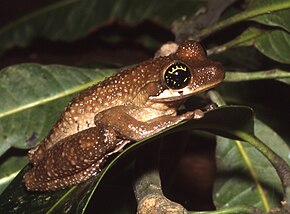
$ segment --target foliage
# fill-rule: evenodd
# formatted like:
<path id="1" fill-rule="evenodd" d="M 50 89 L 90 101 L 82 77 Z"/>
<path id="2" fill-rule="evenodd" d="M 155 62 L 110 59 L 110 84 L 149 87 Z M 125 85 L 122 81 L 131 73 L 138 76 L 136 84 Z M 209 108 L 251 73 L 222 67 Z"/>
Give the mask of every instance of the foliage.
<path id="1" fill-rule="evenodd" d="M 261 0 L 241 1 L 235 4 L 231 0 L 219 16 L 219 21 L 199 28 L 201 22 L 206 20 L 199 9 L 203 6 L 214 4 L 214 1 L 156 1 L 152 0 L 140 3 L 136 0 L 107 1 L 75 0 L 60 0 L 40 7 L 0 27 L 0 51 L 3 57 L 12 48 L 29 46 L 34 39 L 41 37 L 49 40 L 71 42 L 86 37 L 96 29 L 116 23 L 121 23 L 129 28 L 134 29 L 147 20 L 157 23 L 159 28 L 164 28 L 175 35 L 177 41 L 185 39 L 195 39 L 208 46 L 208 56 L 223 63 L 226 73 L 226 78 L 223 84 L 217 88 L 218 93 L 208 93 L 209 98 L 223 107 L 205 113 L 205 118 L 199 121 L 192 121 L 173 128 L 148 139 L 132 144 L 111 160 L 93 182 L 84 183 L 61 191 L 42 193 L 29 193 L 23 188 L 22 177 L 27 167 L 21 170 L 27 163 L 26 155 L 22 152 L 39 143 L 51 127 L 74 94 L 100 81 L 116 72 L 115 66 L 98 66 L 94 68 L 80 68 L 56 65 L 43 65 L 31 63 L 14 65 L 4 68 L 0 72 L 0 189 L 3 193 L 0 197 L 0 212 L 6 211 L 13 212 L 83 213 L 92 197 L 94 192 L 102 189 L 101 181 L 106 180 L 106 174 L 115 173 L 115 178 L 121 175 L 113 166 L 124 160 L 130 163 L 125 171 L 130 174 L 132 170 L 129 166 L 135 161 L 130 155 L 142 147 L 139 145 L 149 144 L 154 139 L 161 139 L 165 135 L 181 129 L 194 135 L 196 129 L 206 131 L 207 136 L 215 135 L 217 144 L 216 153 L 217 176 L 213 192 L 213 201 L 218 213 L 228 213 L 251 212 L 257 208 L 265 212 L 281 207 L 280 201 L 284 198 L 289 204 L 289 181 L 284 177 L 289 174 L 279 171 L 284 162 L 276 157 L 275 153 L 289 164 L 289 147 L 290 137 L 288 128 L 290 119 L 289 105 L 290 61 L 290 2 L 283 0 Z M 162 42 L 154 36 L 144 33 L 133 40 L 147 50 L 156 50 Z M 127 36 L 118 34 L 107 36 L 97 33 L 96 38 L 114 45 Z M 121 210 L 129 213 L 135 205 L 130 199 Z M 15 148 L 20 154 L 11 156 L 9 152 Z M 217 15 L 215 11 L 208 10 L 206 16 Z M 182 140 L 189 144 L 193 143 L 185 136 Z"/>

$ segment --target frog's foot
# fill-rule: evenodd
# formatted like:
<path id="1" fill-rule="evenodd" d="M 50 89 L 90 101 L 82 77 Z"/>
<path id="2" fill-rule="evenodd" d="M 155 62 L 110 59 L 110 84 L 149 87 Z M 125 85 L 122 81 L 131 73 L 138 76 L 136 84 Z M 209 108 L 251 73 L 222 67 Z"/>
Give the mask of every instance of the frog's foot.
<path id="1" fill-rule="evenodd" d="M 200 119 L 204 117 L 204 113 L 208 111 L 210 111 L 215 109 L 219 106 L 216 105 L 218 104 L 213 103 L 209 104 L 199 109 L 193 110 L 195 111 L 190 111 L 183 114 L 182 116 L 184 116 L 185 120 L 196 119 Z"/>
<path id="2" fill-rule="evenodd" d="M 173 213 L 177 214 L 178 213 L 182 213 L 180 214 L 186 213 L 186 209 L 181 205 L 175 202 L 171 201 L 164 196 L 159 194 L 151 194 L 142 199 L 139 204 L 138 207 L 137 213 L 139 214 L 154 213 L 158 213 L 162 214 L 169 213 Z"/>
<path id="3" fill-rule="evenodd" d="M 121 152 L 126 145 L 132 141 L 129 140 L 122 140 L 116 145 L 118 146 L 114 149 L 115 150 L 111 152 L 106 155 L 107 156 L 109 156 L 115 153 L 120 152 Z"/>
<path id="4" fill-rule="evenodd" d="M 97 126 L 82 131 L 63 139 L 46 151 L 44 158 L 35 164 L 24 176 L 24 181 L 28 190 L 33 191 L 45 191 L 56 190 L 79 183 L 88 179 L 97 173 L 106 159 L 107 155 L 116 149 L 116 145 L 118 142 L 115 133 L 112 129 Z"/>
<path id="5" fill-rule="evenodd" d="M 212 103 L 210 104 L 209 104 L 203 107 L 202 110 L 206 112 L 209 111 L 216 109 L 218 106 L 216 103 Z"/>
<path id="6" fill-rule="evenodd" d="M 184 119 L 185 121 L 193 119 L 200 119 L 204 116 L 204 112 L 200 109 L 196 109 L 196 110 L 188 112 L 185 113 L 181 115 Z"/>
<path id="7" fill-rule="evenodd" d="M 79 183 L 85 181 L 89 179 L 100 171 L 100 168 L 103 163 L 105 159 L 104 158 L 100 160 L 97 163 L 93 164 L 84 170 L 74 174 L 54 179 L 50 179 L 46 181 L 37 178 L 37 174 L 38 172 L 33 168 L 27 172 L 24 176 L 24 179 L 25 185 L 28 191 L 53 191 L 65 188 Z"/>

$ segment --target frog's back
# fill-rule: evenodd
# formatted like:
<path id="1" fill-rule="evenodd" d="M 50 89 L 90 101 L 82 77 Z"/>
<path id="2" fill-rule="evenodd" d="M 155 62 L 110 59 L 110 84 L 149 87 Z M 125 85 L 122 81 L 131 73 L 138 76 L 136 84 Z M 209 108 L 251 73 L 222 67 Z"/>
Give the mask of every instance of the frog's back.
<path id="1" fill-rule="evenodd" d="M 95 126 L 94 121 L 95 115 L 104 110 L 121 105 L 131 105 L 134 99 L 142 87 L 152 81 L 156 81 L 159 77 L 160 66 L 172 59 L 167 58 L 150 59 L 134 67 L 124 70 L 89 88 L 83 91 L 73 99 L 62 114 L 60 118 L 56 123 L 47 136 L 36 149 L 30 150 L 29 155 L 29 159 L 31 163 L 35 163 L 42 159 L 45 151 L 66 137 L 70 136 L 81 131 Z"/>
<path id="2" fill-rule="evenodd" d="M 74 134 L 81 131 L 95 126 L 94 121 L 94 116 L 99 112 L 112 107 L 120 105 L 125 105 L 132 97 L 126 92 L 134 89 L 129 88 L 131 84 L 126 83 L 127 87 L 121 86 L 117 82 L 126 81 L 128 70 L 114 76 L 108 78 L 102 82 L 98 84 L 94 85 L 87 89 L 83 91 L 72 100 L 66 108 L 57 122 L 42 143 L 46 144 L 47 149 L 60 140 L 66 137 Z"/>
<path id="3" fill-rule="evenodd" d="M 56 123 L 47 136 L 41 143 L 47 150 L 49 148 L 62 139 L 78 132 L 95 126 L 94 123 L 94 116 L 99 112 L 112 107 L 120 105 L 126 105 L 127 103 L 131 103 L 141 86 L 146 84 L 146 82 L 150 79 L 146 73 L 146 65 L 151 63 L 152 60 L 149 60 L 136 67 L 131 68 L 118 73 L 91 87 L 83 91 L 73 99 L 62 114 L 60 118 Z"/>

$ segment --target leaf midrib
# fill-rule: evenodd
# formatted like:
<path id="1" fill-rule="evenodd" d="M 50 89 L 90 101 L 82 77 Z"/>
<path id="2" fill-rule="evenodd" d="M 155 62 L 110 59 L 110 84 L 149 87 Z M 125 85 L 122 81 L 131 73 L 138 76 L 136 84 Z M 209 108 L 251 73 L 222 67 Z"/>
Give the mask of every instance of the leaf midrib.
<path id="1" fill-rule="evenodd" d="M 9 110 L 8 111 L 0 112 L 0 119 L 7 116 L 35 107 L 52 101 L 62 98 L 80 91 L 85 89 L 92 85 L 100 81 L 98 80 L 94 80 L 96 81 L 91 81 L 81 85 L 74 87 L 70 88 L 72 89 L 67 89 L 56 94 L 52 96 L 46 97 L 44 97 L 36 101 L 25 104 Z"/>

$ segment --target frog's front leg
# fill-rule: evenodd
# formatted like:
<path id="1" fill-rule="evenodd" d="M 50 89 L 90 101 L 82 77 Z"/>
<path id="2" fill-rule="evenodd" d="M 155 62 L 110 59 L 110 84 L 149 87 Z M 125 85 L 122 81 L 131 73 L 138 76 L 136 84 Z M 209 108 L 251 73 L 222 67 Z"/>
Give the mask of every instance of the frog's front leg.
<path id="1" fill-rule="evenodd" d="M 25 174 L 24 179 L 27 189 L 31 191 L 44 191 L 60 189 L 69 186 L 79 183 L 88 179 L 97 173 L 109 153 L 113 153 L 118 148 L 120 143 L 125 142 L 122 140 L 117 138 L 115 131 L 109 127 L 104 127 L 99 125 L 85 130 L 63 139 L 54 146 L 48 150 L 43 159 L 37 163 L 34 167 Z"/>
<path id="2" fill-rule="evenodd" d="M 157 118 L 146 121 L 139 121 L 129 114 L 133 111 L 128 107 L 124 106 L 116 106 L 118 107 L 111 108 L 103 111 L 99 113 L 95 116 L 95 125 L 101 124 L 102 126 L 106 126 L 112 128 L 117 134 L 119 138 L 130 140 L 138 141 L 155 134 L 165 129 L 181 122 L 186 121 L 192 119 L 199 119 L 203 117 L 203 112 L 199 109 L 179 115 L 168 115 L 158 116 Z"/>

